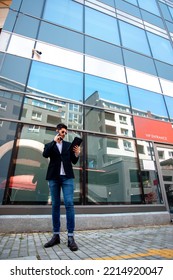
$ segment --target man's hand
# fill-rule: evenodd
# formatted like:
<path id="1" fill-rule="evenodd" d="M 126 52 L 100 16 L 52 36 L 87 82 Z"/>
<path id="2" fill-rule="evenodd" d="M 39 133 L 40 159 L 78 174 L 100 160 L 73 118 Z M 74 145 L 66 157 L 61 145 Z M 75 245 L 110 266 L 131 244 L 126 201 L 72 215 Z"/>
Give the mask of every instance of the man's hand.
<path id="1" fill-rule="evenodd" d="M 59 134 L 58 134 L 54 137 L 54 141 L 58 143 L 59 143 L 63 140 Z"/>
<path id="2" fill-rule="evenodd" d="M 75 154 L 76 157 L 78 157 L 80 153 L 80 147 L 76 145 L 77 146 L 74 146 L 73 150 Z"/>

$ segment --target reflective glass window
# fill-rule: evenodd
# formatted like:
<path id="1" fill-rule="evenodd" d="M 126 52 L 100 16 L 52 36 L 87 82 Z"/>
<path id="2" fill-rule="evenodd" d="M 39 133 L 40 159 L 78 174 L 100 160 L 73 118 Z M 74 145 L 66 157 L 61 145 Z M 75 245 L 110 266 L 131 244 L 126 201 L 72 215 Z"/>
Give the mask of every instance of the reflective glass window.
<path id="1" fill-rule="evenodd" d="M 99 0 L 99 2 L 101 2 L 107 5 L 114 7 L 114 0 Z"/>
<path id="2" fill-rule="evenodd" d="M 83 110 L 82 105 L 65 102 L 64 100 L 62 101 L 56 98 L 50 98 L 49 96 L 45 97 L 37 97 L 31 96 L 33 97 L 26 97 L 24 101 L 24 103 L 21 120 L 24 122 L 30 121 L 28 122 L 32 123 L 33 121 L 39 125 L 41 123 L 45 125 L 56 126 L 57 122 L 62 123 L 64 122 L 68 124 L 68 128 L 75 129 L 83 129 Z M 73 140 L 70 137 L 69 140 Z"/>
<path id="3" fill-rule="evenodd" d="M 168 8 L 171 14 L 172 20 L 173 18 L 173 8 L 169 6 Z"/>
<path id="4" fill-rule="evenodd" d="M 20 202 L 30 204 L 50 204 L 50 199 L 48 183 L 46 180 L 46 174 L 49 160 L 43 157 L 42 155 L 44 144 L 52 141 L 54 137 L 56 128 L 54 129 L 48 129 L 34 125 L 24 125 L 21 130 L 21 138 L 17 148 L 18 148 L 18 153 L 16 153 L 16 157 L 14 159 L 12 168 L 13 172 L 11 172 L 10 177 L 8 184 L 9 189 L 8 196 L 10 197 L 10 201 L 15 204 Z M 75 180 L 74 197 L 75 197 L 74 201 L 79 203 L 80 193 L 80 167 L 80 161 L 74 166 Z M 68 132 L 68 135 L 66 137 L 67 141 L 71 141 L 74 137 L 74 133 Z"/>
<path id="5" fill-rule="evenodd" d="M 129 86 L 131 87 L 129 87 L 131 102 L 132 106 L 132 110 L 134 114 L 148 117 L 156 119 L 167 120 L 168 120 L 167 112 L 163 98 L 164 97 L 160 94 L 157 94 L 153 92 L 137 88 Z"/>
<path id="6" fill-rule="evenodd" d="M 33 6 L 30 1 L 26 0 L 23 0 L 22 3 L 20 11 L 24 13 L 31 14 L 32 16 L 41 17 L 43 5 L 44 4 L 44 0 L 40 0 L 34 1 Z"/>
<path id="7" fill-rule="evenodd" d="M 3 120 L 4 121 L 0 121 L 0 171 L 1 169 L 0 176 L 0 204 L 2 204 L 4 196 L 7 190 L 6 187 L 8 172 L 10 164 L 12 152 L 16 130 L 17 124 L 15 123 L 13 123 L 13 130 L 10 122 L 7 122 Z M 1 100 L 1 96 L 0 98 Z"/>
<path id="8" fill-rule="evenodd" d="M 168 111 L 169 115 L 171 119 L 172 122 L 173 120 L 173 97 L 165 96 L 164 96 Z"/>
<path id="9" fill-rule="evenodd" d="M 141 29 L 128 23 L 121 21 L 119 21 L 120 25 L 121 36 L 122 40 L 122 44 L 123 46 L 131 49 L 144 54 L 149 55 L 150 55 L 150 50 L 148 44 L 146 35 L 144 30 Z"/>
<path id="10" fill-rule="evenodd" d="M 0 75 L 3 80 L 3 86 L 5 86 L 7 88 L 11 88 L 24 91 L 23 90 L 25 86 L 29 69 L 30 63 L 30 61 L 31 60 L 20 57 L 11 55 L 6 55 L 2 65 L 2 67 L 0 71 Z M 13 68 L 12 66 L 13 64 Z"/>
<path id="11" fill-rule="evenodd" d="M 82 32 L 83 30 L 83 6 L 71 0 L 53 0 L 51 1 L 46 1 L 46 3 L 44 11 L 43 18 L 49 21 L 74 29 Z"/>
<path id="12" fill-rule="evenodd" d="M 134 141 L 130 140 L 125 141 L 125 140 L 118 138 L 107 138 L 91 136 L 87 136 L 87 180 L 86 184 L 87 188 L 87 200 L 88 204 L 104 203 L 115 204 L 132 204 L 137 202 L 142 203 L 140 184 L 138 184 L 138 189 L 137 187 L 133 193 L 133 183 L 134 179 L 132 178 L 131 173 L 134 169 L 138 175 L 138 167 L 136 154 L 135 145 Z"/>
<path id="13" fill-rule="evenodd" d="M 155 58 L 162 61 L 166 62 L 170 64 L 173 64 L 173 50 L 171 45 L 169 41 L 170 40 L 168 40 L 164 38 L 149 32 L 147 32 L 147 34 L 150 44 L 152 53 L 154 58 Z M 159 45 L 159 49 L 158 47 Z"/>
<path id="14" fill-rule="evenodd" d="M 90 75 L 85 75 L 85 102 L 88 104 L 95 105 L 101 107 L 106 107 L 113 108 L 129 112 L 129 100 L 128 96 L 127 87 L 125 84 L 120 83 L 105 79 Z"/>
<path id="15" fill-rule="evenodd" d="M 158 75 L 158 76 L 163 78 L 169 80 L 173 81 L 173 66 L 169 64 L 168 64 L 155 60 L 155 64 L 157 69 Z"/>
<path id="16" fill-rule="evenodd" d="M 142 0 L 138 0 L 139 6 L 139 7 L 152 13 L 160 16 L 159 10 L 157 6 L 157 4 L 155 0 L 144 0 L 146 1 Z"/>
<path id="17" fill-rule="evenodd" d="M 167 20 L 172 21 L 172 16 L 171 18 L 170 12 L 168 6 L 163 3 L 162 4 L 159 0 L 159 5 L 163 14 L 164 18 Z"/>
<path id="18" fill-rule="evenodd" d="M 144 197 L 144 200 L 146 204 L 159 204 L 162 202 L 162 198 L 160 188 L 160 184 L 157 176 L 158 172 L 156 168 L 154 153 L 153 144 L 149 142 L 145 141 L 137 140 L 137 148 L 139 159 L 141 171 L 140 172 L 140 180 L 142 184 Z"/>
<path id="19" fill-rule="evenodd" d="M 13 93 L 6 91 L 0 90 L 0 116 L 4 118 L 8 118 L 16 120 L 20 119 L 19 118 L 20 111 L 21 107 L 22 99 L 22 95 Z"/>
<path id="20" fill-rule="evenodd" d="M 155 15 L 143 10 L 141 10 L 141 12 L 143 20 L 149 23 L 159 27 L 160 28 L 165 29 L 165 27 L 161 18 Z"/>
<path id="21" fill-rule="evenodd" d="M 87 130 L 104 133 L 106 134 L 119 135 L 131 137 L 135 136 L 134 135 L 134 129 L 132 123 L 132 119 L 131 115 L 129 115 L 125 114 L 125 109 L 123 113 L 123 106 L 117 106 L 113 104 L 106 102 L 105 103 L 100 101 L 100 106 L 104 106 L 105 110 L 103 112 L 103 110 L 87 106 L 85 109 L 85 129 Z M 106 110 L 106 108 L 111 108 L 111 110 Z M 116 110 L 115 109 L 120 112 L 116 112 L 112 110 Z"/>
<path id="22" fill-rule="evenodd" d="M 50 43 L 51 44 L 57 45 L 62 47 L 71 49 L 76 51 L 83 52 L 83 35 L 73 31 L 45 22 L 41 22 L 41 23 L 38 36 L 38 40 L 39 40 Z"/>
<path id="23" fill-rule="evenodd" d="M 83 79 L 82 81 L 83 74 L 78 72 L 72 71 L 68 69 L 62 68 L 47 64 L 37 62 L 33 62 L 32 66 L 28 83 L 28 86 L 30 90 L 36 89 L 36 90 L 54 94 L 60 97 L 81 101 L 83 98 L 82 94 L 83 90 Z"/>
<path id="24" fill-rule="evenodd" d="M 156 72 L 154 64 L 153 59 L 149 58 L 149 57 L 138 54 L 131 51 L 129 51 L 125 49 L 123 49 L 124 58 L 125 64 L 127 67 L 133 68 L 137 70 L 141 71 L 154 75 L 156 75 Z"/>
<path id="25" fill-rule="evenodd" d="M 5 30 L 7 30 L 11 32 L 13 30 L 17 15 L 17 12 L 9 10 L 9 12 L 5 21 L 3 28 Z"/>
<path id="26" fill-rule="evenodd" d="M 138 5 L 137 0 L 125 0 L 125 1 L 135 5 Z"/>
<path id="27" fill-rule="evenodd" d="M 164 22 L 166 22 L 166 26 L 167 26 L 169 32 L 172 33 L 173 33 L 173 23 L 166 21 Z"/>
<path id="28" fill-rule="evenodd" d="M 86 54 L 101 58 L 107 60 L 114 62 L 114 63 L 123 64 L 122 53 L 120 47 L 115 46 L 111 44 L 86 36 L 85 39 L 85 52 Z"/>
<path id="29" fill-rule="evenodd" d="M 22 0 L 14 0 L 16 1 L 12 1 L 12 3 L 10 7 L 13 9 L 14 9 L 18 10 L 21 4 Z"/>
<path id="30" fill-rule="evenodd" d="M 129 14 L 135 17 L 141 18 L 141 15 L 138 7 L 136 7 L 133 5 L 132 5 L 125 1 L 115 0 L 116 6 L 117 9 Z"/>
<path id="31" fill-rule="evenodd" d="M 27 16 L 26 16 L 23 14 L 19 14 L 14 28 L 14 32 L 28 37 L 35 38 L 36 38 L 37 33 L 39 24 L 39 21 L 34 18 Z"/>
<path id="32" fill-rule="evenodd" d="M 103 13 L 97 11 L 93 9 L 86 7 L 85 10 L 85 30 L 86 34 L 88 34 L 92 36 L 114 44 L 120 44 L 118 31 L 117 24 L 117 20 L 114 18 Z"/>

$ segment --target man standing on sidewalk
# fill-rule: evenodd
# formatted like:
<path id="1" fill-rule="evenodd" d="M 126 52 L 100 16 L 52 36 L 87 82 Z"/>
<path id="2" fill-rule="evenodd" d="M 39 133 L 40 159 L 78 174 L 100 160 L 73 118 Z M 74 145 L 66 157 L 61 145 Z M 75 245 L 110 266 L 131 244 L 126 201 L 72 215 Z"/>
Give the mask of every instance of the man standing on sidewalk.
<path id="1" fill-rule="evenodd" d="M 65 136 L 67 133 L 67 127 L 64 123 L 59 123 L 56 130 L 57 134 L 51 142 L 46 144 L 44 148 L 43 155 L 46 158 L 50 158 L 50 160 L 47 172 L 46 179 L 49 185 L 52 203 L 52 214 L 53 232 L 53 236 L 51 240 L 44 245 L 45 248 L 51 247 L 55 245 L 60 243 L 60 206 L 61 202 L 60 195 L 62 189 L 66 211 L 66 217 L 68 236 L 68 246 L 70 250 L 75 251 L 79 249 L 74 239 L 75 219 L 74 206 L 73 202 L 74 188 L 74 174 L 72 164 L 76 164 L 78 162 L 80 151 L 80 146 L 75 146 L 71 152 L 70 147 L 71 143 L 64 140 Z"/>

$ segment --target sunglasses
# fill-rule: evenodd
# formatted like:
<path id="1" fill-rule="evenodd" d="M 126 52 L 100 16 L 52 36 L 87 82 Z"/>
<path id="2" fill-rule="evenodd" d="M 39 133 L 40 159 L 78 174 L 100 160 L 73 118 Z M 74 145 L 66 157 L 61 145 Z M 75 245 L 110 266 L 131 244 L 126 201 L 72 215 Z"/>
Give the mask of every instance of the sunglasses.
<path id="1" fill-rule="evenodd" d="M 61 131 L 61 133 L 67 135 L 67 132 L 65 131 Z"/>

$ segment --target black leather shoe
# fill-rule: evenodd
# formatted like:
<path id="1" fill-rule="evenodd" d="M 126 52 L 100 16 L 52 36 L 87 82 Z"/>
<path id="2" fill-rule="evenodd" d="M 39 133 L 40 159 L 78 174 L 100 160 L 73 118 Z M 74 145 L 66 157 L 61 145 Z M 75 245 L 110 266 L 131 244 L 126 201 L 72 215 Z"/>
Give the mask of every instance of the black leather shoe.
<path id="1" fill-rule="evenodd" d="M 54 234 L 51 240 L 47 242 L 44 246 L 46 248 L 52 247 L 53 246 L 57 244 L 60 244 L 60 238 L 59 234 Z"/>
<path id="2" fill-rule="evenodd" d="M 68 239 L 68 247 L 69 247 L 71 251 L 77 251 L 78 249 L 78 248 L 77 244 L 76 244 L 73 236 L 69 236 Z"/>

